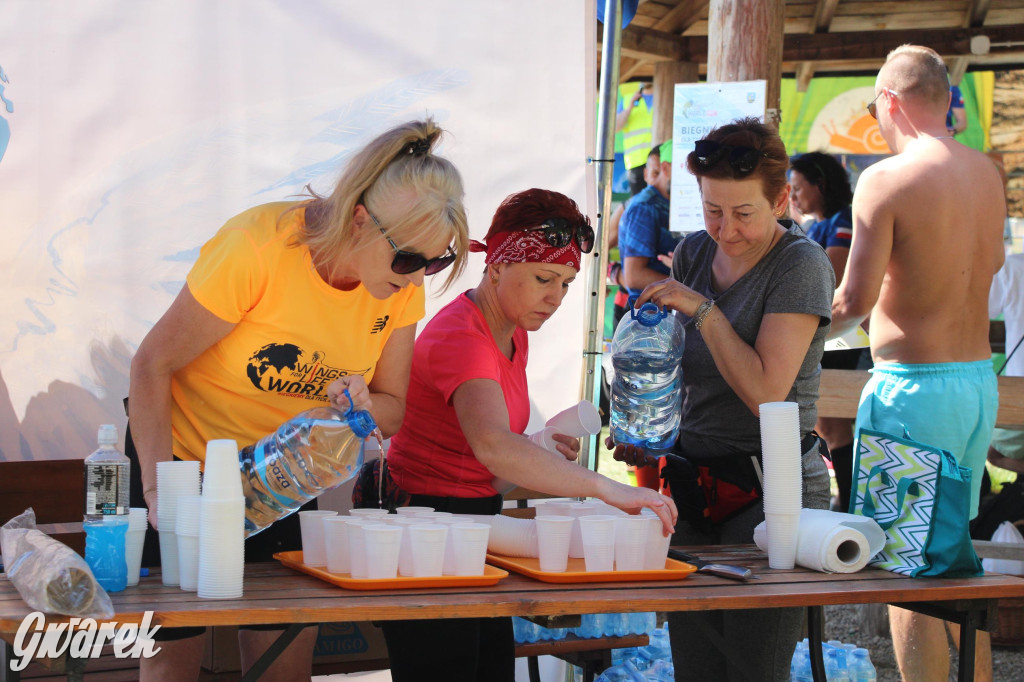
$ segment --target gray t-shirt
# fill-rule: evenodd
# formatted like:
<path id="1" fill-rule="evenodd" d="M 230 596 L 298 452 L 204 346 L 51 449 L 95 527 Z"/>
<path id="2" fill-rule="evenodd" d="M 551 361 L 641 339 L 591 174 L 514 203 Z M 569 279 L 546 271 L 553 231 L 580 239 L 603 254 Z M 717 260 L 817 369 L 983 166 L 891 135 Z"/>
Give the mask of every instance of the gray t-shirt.
<path id="1" fill-rule="evenodd" d="M 815 425 L 822 353 L 831 318 L 831 304 L 835 287 L 834 272 L 824 250 L 790 224 L 787 232 L 764 258 L 729 288 L 721 292 L 711 289 L 711 268 L 717 245 L 705 231 L 689 234 L 679 245 L 674 253 L 672 277 L 712 300 L 727 318 L 738 335 L 750 346 L 754 345 L 764 315 L 768 313 L 805 313 L 821 316 L 820 321 L 794 383 L 785 400 L 799 403 L 801 438 L 809 433 Z M 760 422 L 727 383 L 718 369 L 699 331 L 694 328 L 691 317 L 680 314 L 686 333 L 682 363 L 684 394 L 679 445 L 682 451 L 695 460 L 760 452 Z"/>

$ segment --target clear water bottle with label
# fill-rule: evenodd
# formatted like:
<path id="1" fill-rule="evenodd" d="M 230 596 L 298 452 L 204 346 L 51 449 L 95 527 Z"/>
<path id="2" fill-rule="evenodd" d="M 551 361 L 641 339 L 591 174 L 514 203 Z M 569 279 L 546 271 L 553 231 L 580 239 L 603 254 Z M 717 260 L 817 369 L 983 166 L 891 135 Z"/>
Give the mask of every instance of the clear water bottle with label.
<path id="1" fill-rule="evenodd" d="M 346 482 L 357 474 L 363 462 L 365 441 L 378 428 L 369 412 L 349 409 L 345 414 L 331 407 L 318 407 L 306 411 L 287 421 L 274 432 L 239 452 L 243 491 L 246 501 L 245 533 L 249 536 L 263 530 L 275 521 L 292 513 L 311 499 Z"/>
<path id="2" fill-rule="evenodd" d="M 98 449 L 84 460 L 85 509 L 84 514 L 86 521 L 97 521 L 109 516 L 121 516 L 126 520 L 129 513 L 129 485 L 130 459 L 117 449 L 118 435 L 116 426 L 112 424 L 103 424 L 98 431 Z"/>
<path id="3" fill-rule="evenodd" d="M 616 329 L 611 346 L 614 375 L 612 386 L 610 428 L 615 442 L 645 447 L 653 456 L 661 456 L 667 453 L 675 443 L 681 418 L 682 380 L 681 360 L 685 337 L 682 323 L 674 313 L 659 308 L 651 303 L 645 303 L 639 310 L 634 307 L 635 297 L 630 297 L 629 315 L 624 316 Z"/>

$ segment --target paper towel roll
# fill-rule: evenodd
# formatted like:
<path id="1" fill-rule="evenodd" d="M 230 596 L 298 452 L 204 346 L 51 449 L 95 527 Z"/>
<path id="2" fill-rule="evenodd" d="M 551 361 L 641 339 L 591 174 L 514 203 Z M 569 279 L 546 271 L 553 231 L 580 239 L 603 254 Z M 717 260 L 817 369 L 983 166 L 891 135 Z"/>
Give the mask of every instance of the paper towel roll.
<path id="1" fill-rule="evenodd" d="M 796 563 L 802 567 L 824 572 L 852 573 L 864 568 L 873 555 L 883 548 L 886 538 L 885 534 L 874 520 L 857 515 L 813 509 L 801 509 Z M 767 525 L 763 522 L 754 529 L 754 541 L 761 550 L 767 551 Z"/>

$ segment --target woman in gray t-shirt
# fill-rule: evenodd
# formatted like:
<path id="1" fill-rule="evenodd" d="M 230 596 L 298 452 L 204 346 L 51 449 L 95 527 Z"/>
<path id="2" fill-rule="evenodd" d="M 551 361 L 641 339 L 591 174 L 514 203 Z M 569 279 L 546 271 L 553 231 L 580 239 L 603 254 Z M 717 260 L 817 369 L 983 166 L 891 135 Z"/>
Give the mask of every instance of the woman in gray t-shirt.
<path id="1" fill-rule="evenodd" d="M 677 456 L 669 455 L 664 473 L 681 514 L 673 545 L 752 543 L 754 527 L 764 519 L 754 461 L 760 454 L 759 403 L 789 401 L 799 403 L 804 475 L 803 506 L 827 508 L 829 480 L 814 430 L 822 350 L 829 327 L 835 275 L 823 250 L 779 218 L 786 212 L 789 196 L 786 173 L 790 161 L 778 132 L 754 119 L 743 119 L 713 130 L 686 158 L 686 168 L 699 179 L 707 231 L 689 235 L 675 250 L 671 278 L 648 286 L 635 305 L 649 301 L 678 311 L 687 327 L 682 364 L 684 396 Z M 801 609 L 760 609 L 752 610 L 669 615 L 672 646 L 678 680 L 732 680 L 741 666 L 757 680 L 788 679 L 788 665 L 801 628 Z M 743 650 L 743 656 L 723 656 L 705 633 L 708 625 Z M 634 462 L 637 453 L 617 447 L 617 457 Z"/>

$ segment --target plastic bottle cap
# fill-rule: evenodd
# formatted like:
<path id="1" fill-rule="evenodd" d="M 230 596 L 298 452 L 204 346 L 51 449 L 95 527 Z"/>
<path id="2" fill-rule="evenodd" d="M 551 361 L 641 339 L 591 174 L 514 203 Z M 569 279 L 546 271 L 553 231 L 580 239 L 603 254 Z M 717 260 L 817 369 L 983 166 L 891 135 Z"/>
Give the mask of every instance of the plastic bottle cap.
<path id="1" fill-rule="evenodd" d="M 367 438 L 377 427 L 376 423 L 369 412 L 364 410 L 358 410 L 352 412 L 346 416 L 347 421 L 354 434 L 360 438 Z"/>
<path id="2" fill-rule="evenodd" d="M 110 445 L 118 443 L 118 434 L 116 425 L 110 424 L 104 424 L 99 427 L 98 431 L 97 440 L 100 445 Z"/>

